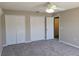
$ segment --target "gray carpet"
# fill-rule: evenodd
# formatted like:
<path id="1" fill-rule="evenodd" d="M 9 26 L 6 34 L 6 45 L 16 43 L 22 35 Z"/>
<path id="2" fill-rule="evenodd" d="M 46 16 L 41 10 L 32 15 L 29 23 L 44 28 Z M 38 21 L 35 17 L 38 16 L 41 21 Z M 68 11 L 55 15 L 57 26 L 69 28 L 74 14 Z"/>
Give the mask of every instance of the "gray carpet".
<path id="1" fill-rule="evenodd" d="M 42 41 L 37 41 L 29 43 L 17 44 L 4 47 L 2 52 L 2 56 L 79 56 L 79 49 L 65 44 L 63 43 L 61 43 L 56 40 L 40 40 Z"/>

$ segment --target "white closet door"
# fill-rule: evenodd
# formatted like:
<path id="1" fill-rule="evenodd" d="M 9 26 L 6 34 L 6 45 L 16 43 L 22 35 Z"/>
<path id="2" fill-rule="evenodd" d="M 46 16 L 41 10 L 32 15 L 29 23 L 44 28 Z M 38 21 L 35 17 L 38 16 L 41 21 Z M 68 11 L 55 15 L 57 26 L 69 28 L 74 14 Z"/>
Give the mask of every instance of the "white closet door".
<path id="1" fill-rule="evenodd" d="M 6 45 L 16 44 L 16 21 L 15 16 L 9 15 L 5 15 L 5 19 L 6 31 Z"/>
<path id="2" fill-rule="evenodd" d="M 46 22 L 47 26 L 47 40 L 52 39 L 54 39 L 54 17 L 46 17 L 47 22 L 46 20 L 47 24 Z"/>
<path id="3" fill-rule="evenodd" d="M 17 43 L 24 43 L 26 41 L 25 38 L 25 16 L 17 16 L 16 22 L 18 23 L 16 23 L 17 27 Z"/>
<path id="4" fill-rule="evenodd" d="M 43 16 L 30 16 L 30 20 L 31 30 L 31 41 L 44 40 L 45 38 L 45 17 Z"/>
<path id="5" fill-rule="evenodd" d="M 20 43 L 24 43 L 25 41 L 25 16 L 11 15 L 5 15 L 5 19 L 6 29 L 6 45 L 16 44 Z"/>

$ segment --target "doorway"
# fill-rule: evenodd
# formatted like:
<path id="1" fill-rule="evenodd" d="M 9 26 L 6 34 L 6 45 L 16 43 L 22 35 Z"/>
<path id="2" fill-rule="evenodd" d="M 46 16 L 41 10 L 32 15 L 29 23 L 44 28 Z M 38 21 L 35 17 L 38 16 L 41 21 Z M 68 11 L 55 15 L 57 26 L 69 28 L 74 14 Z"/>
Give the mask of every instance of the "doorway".
<path id="1" fill-rule="evenodd" d="M 54 17 L 54 38 L 59 40 L 59 17 L 57 16 L 58 17 Z"/>

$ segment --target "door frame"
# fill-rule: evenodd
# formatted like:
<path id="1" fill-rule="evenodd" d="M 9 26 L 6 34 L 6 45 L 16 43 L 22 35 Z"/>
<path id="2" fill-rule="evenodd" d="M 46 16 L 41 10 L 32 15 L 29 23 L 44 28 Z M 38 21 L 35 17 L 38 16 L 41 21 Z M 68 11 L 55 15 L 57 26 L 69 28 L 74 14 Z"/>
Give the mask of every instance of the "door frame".
<path id="1" fill-rule="evenodd" d="M 45 40 L 47 40 L 47 16 L 45 16 Z"/>

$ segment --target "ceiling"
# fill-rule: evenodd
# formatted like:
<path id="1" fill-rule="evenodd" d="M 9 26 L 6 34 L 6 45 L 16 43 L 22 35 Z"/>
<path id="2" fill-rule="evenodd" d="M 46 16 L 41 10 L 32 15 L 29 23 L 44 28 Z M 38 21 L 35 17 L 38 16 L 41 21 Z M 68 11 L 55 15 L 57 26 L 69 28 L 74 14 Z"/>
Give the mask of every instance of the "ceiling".
<path id="1" fill-rule="evenodd" d="M 36 12 L 37 11 L 41 12 L 45 12 L 46 6 L 45 8 L 45 4 L 48 2 L 0 2 L 0 8 L 2 8 L 8 10 L 15 10 L 28 11 L 32 11 Z M 70 9 L 74 8 L 79 7 L 79 2 L 50 2 L 53 4 L 58 5 L 56 6 L 60 8 L 60 10 L 56 10 L 55 12 L 57 12 Z"/>

